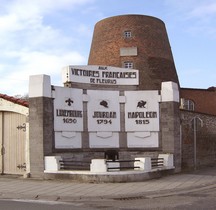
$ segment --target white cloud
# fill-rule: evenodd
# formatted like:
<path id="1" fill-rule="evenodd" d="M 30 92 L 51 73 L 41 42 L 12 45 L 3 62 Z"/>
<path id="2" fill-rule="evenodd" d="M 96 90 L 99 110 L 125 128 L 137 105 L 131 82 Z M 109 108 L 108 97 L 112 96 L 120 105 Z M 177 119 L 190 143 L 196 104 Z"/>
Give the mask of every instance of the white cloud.
<path id="1" fill-rule="evenodd" d="M 195 18 L 207 20 L 214 17 L 215 15 L 216 17 L 216 2 L 213 2 L 209 1 L 211 2 L 206 1 L 199 5 L 194 6 L 190 12 L 189 13 L 188 17 L 191 18 Z"/>
<path id="2" fill-rule="evenodd" d="M 76 37 L 69 36 L 64 34 L 61 28 L 56 28 L 54 23 L 51 25 L 49 21 L 45 21 L 46 15 L 50 14 L 55 16 L 55 12 L 62 10 L 67 10 L 71 11 L 81 5 L 93 2 L 95 0 L 13 0 L 1 0 L 2 5 L 0 9 L 0 49 L 0 70 L 1 74 L 0 83 L 1 85 L 0 92 L 9 94 L 11 95 L 28 93 L 28 83 L 29 75 L 38 74 L 47 74 L 52 76 L 61 80 L 61 68 L 70 64 L 85 64 L 86 58 L 74 49 L 75 42 L 79 42 Z M 81 24 L 76 26 L 78 30 L 85 31 L 89 29 L 85 26 Z"/>
<path id="3" fill-rule="evenodd" d="M 20 14 L 18 15 L 25 18 L 27 17 L 38 14 L 43 14 L 51 12 L 58 10 L 66 10 L 70 9 L 71 10 L 75 8 L 77 6 L 85 4 L 94 2 L 94 0 L 30 0 L 32 1 L 26 0 L 8 0 L 10 1 L 5 1 L 6 5 L 6 7 L 5 7 L 9 13 L 12 12 L 10 13 Z"/>
<path id="4" fill-rule="evenodd" d="M 197 5 L 189 12 L 187 16 L 187 20 L 191 20 L 195 21 L 188 27 L 188 31 L 192 34 L 196 36 L 197 35 L 205 36 L 209 39 L 211 40 L 215 40 L 216 38 L 216 31 L 215 27 L 216 27 L 215 23 L 216 13 L 216 2 L 208 1 L 204 2 L 201 3 L 203 4 Z"/>
<path id="5" fill-rule="evenodd" d="M 205 18 L 209 16 L 216 15 L 216 5 L 215 0 L 204 0 L 206 1 L 200 0 L 180 0 L 182 1 L 176 0 L 164 0 L 165 4 L 168 6 L 174 7 L 173 8 L 175 13 L 177 11 L 181 13 L 182 14 L 181 18 L 184 20 L 190 18 Z"/>
<path id="6" fill-rule="evenodd" d="M 85 62 L 85 58 L 76 52 L 66 52 L 63 54 L 49 54 L 41 52 L 35 52 L 21 52 L 20 53 L 14 52 L 10 52 L 10 57 L 17 58 L 18 60 L 17 64 L 8 65 L 2 68 L 6 70 L 2 75 L 0 80 L 1 88 L 1 93 L 3 90 L 11 95 L 23 94 L 28 92 L 28 80 L 30 75 L 41 74 L 46 74 L 60 79 L 57 81 L 58 85 L 62 85 L 61 82 L 61 70 L 64 66 L 72 64 L 76 65 L 81 64 Z"/>
<path id="7" fill-rule="evenodd" d="M 44 52 L 32 51 L 31 52 L 25 51 L 27 52 L 22 52 L 16 53 L 18 52 L 11 53 L 11 56 L 19 58 L 18 65 L 16 68 L 19 72 L 22 72 L 28 75 L 29 73 L 34 74 L 35 72 L 41 74 L 45 72 L 48 74 L 57 74 L 59 73 L 62 66 L 68 63 L 69 64 L 72 62 L 76 64 L 81 63 L 83 63 L 85 59 L 79 54 L 76 52 L 64 52 L 64 54 L 53 54 L 55 53 L 49 54 Z M 19 77 L 16 71 L 14 79 L 15 78 L 19 78 Z"/>
<path id="8" fill-rule="evenodd" d="M 164 0 L 166 6 L 170 7 L 173 9 L 173 13 L 171 13 L 170 18 L 170 22 L 172 22 L 173 28 L 179 28 L 175 30 L 179 30 L 183 34 L 188 34 L 194 38 L 196 37 L 199 38 L 203 37 L 211 41 L 216 39 L 216 27 L 215 23 L 216 13 L 216 4 L 215 0 L 180 0 L 182 1 L 176 0 Z"/>
<path id="9" fill-rule="evenodd" d="M 189 10 L 193 7 L 199 4 L 201 4 L 199 3 L 203 1 L 201 0 L 180 0 L 182 1 L 178 0 L 164 0 L 164 2 L 168 7 L 172 7 L 176 9 L 174 10 Z M 207 1 L 209 0 L 205 0 Z"/>
<path id="10" fill-rule="evenodd" d="M 70 45 L 73 41 L 73 37 L 66 37 L 60 30 L 55 28 L 49 24 L 45 23 L 43 13 L 47 11 L 72 8 L 76 5 L 89 2 L 93 0 L 56 0 L 54 4 L 52 0 L 31 0 L 33 1 L 25 0 L 17 0 L 15 1 L 9 1 L 4 11 L 0 10 L 0 28 L 0 47 L 3 49 L 19 50 L 24 48 L 36 50 L 42 50 L 52 48 L 56 48 L 60 49 L 67 45 Z"/>

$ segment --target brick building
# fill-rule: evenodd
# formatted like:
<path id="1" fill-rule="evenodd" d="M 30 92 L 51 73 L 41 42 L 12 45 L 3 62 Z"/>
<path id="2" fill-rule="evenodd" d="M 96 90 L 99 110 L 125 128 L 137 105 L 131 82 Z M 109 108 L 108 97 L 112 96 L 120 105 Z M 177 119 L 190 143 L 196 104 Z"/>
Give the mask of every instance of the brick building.
<path id="1" fill-rule="evenodd" d="M 183 88 L 182 87 L 180 91 L 181 101 L 181 107 L 179 108 L 189 110 L 202 113 L 213 115 L 216 115 L 216 87 L 211 87 L 207 89 Z"/>
<path id="2" fill-rule="evenodd" d="M 214 165 L 216 158 L 216 95 L 216 87 L 211 87 L 207 89 L 184 88 L 180 88 L 180 93 L 181 99 L 180 110 L 182 137 L 182 165 L 183 169 L 196 168 L 208 165 Z"/>

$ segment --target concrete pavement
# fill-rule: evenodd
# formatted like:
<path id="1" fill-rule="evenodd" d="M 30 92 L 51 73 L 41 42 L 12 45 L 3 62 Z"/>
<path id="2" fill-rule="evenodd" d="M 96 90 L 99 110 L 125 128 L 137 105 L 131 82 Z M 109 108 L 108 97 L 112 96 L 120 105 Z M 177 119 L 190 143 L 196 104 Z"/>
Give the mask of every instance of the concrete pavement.
<path id="1" fill-rule="evenodd" d="M 178 194 L 192 191 L 196 191 L 202 188 L 207 188 L 216 187 L 216 166 L 208 168 L 191 173 L 184 173 L 166 176 L 159 179 L 155 179 L 141 182 L 119 183 L 83 183 L 67 180 L 37 180 L 29 178 L 25 178 L 6 176 L 4 175 L 0 176 L 0 199 L 33 199 L 67 201 L 83 200 L 108 199 L 121 199 L 141 197 L 155 197 L 166 196 L 170 194 Z"/>

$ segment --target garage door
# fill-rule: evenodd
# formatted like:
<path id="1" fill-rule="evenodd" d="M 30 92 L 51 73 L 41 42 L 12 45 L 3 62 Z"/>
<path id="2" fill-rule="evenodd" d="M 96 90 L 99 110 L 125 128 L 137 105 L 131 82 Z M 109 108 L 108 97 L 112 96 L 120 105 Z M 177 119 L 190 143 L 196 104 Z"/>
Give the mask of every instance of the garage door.
<path id="1" fill-rule="evenodd" d="M 2 146 L 1 150 L 2 158 L 2 170 L 1 170 L 3 174 L 25 174 L 26 162 L 25 148 L 26 144 L 26 116 L 18 113 L 10 112 L 1 112 L 0 118 L 1 116 L 2 132 L 1 130 Z"/>

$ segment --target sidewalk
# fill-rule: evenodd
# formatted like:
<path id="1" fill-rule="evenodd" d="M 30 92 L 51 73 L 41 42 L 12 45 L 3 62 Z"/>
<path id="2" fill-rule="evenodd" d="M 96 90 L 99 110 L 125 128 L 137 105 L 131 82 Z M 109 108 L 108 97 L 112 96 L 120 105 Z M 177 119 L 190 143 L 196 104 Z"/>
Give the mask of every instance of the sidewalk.
<path id="1" fill-rule="evenodd" d="M 83 183 L 67 180 L 35 180 L 30 178 L 26 179 L 22 178 L 14 178 L 6 176 L 0 176 L 0 198 L 3 199 L 11 198 L 16 199 L 32 199 L 51 200 L 72 201 L 76 200 L 115 199 L 135 197 L 158 197 L 170 194 L 176 194 L 199 190 L 201 188 L 216 187 L 216 167 L 211 167 L 191 173 L 185 173 L 172 175 L 152 180 L 142 182 L 124 183 L 102 183 L 98 184 L 94 183 Z"/>

